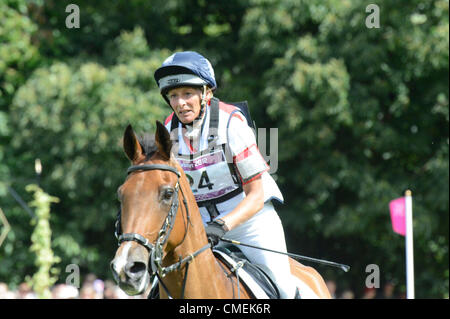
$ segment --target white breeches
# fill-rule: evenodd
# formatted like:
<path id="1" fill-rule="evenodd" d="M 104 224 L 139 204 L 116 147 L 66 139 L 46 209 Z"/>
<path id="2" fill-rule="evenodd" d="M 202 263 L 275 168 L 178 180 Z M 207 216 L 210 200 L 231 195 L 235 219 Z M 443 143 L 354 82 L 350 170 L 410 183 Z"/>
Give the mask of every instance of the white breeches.
<path id="1" fill-rule="evenodd" d="M 287 252 L 283 227 L 280 219 L 271 201 L 265 203 L 264 207 L 253 217 L 246 222 L 226 233 L 224 237 L 238 241 L 247 244 L 283 252 Z M 296 290 L 296 285 L 292 278 L 288 256 L 249 247 L 239 246 L 242 251 L 252 263 L 264 265 L 270 269 L 279 288 L 282 299 L 290 299 L 294 298 Z"/>

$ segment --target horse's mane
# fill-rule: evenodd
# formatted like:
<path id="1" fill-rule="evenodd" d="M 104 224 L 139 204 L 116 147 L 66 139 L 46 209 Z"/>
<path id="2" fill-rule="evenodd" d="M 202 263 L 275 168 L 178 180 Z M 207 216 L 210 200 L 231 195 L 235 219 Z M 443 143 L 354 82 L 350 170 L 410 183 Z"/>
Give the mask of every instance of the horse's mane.
<path id="1" fill-rule="evenodd" d="M 158 149 L 155 141 L 155 137 L 154 136 L 147 133 L 145 133 L 141 136 L 137 138 L 145 154 L 146 158 L 146 160 L 149 160 L 154 154 Z"/>

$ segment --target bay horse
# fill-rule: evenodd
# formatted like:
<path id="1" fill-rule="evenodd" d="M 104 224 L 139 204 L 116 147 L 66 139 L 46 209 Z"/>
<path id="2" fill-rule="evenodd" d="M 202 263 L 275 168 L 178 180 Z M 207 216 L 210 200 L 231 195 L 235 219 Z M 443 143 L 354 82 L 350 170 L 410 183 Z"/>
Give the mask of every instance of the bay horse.
<path id="1" fill-rule="evenodd" d="M 130 125 L 126 128 L 123 139 L 123 148 L 132 165 L 128 170 L 128 175 L 125 181 L 118 189 L 118 197 L 121 203 L 121 210 L 119 246 L 111 263 L 112 273 L 120 288 L 129 295 L 141 294 L 148 289 L 150 281 L 150 273 L 158 275 L 160 298 L 220 299 L 249 298 L 253 296 L 228 268 L 215 258 L 207 238 L 201 216 L 189 183 L 182 169 L 171 152 L 172 144 L 169 133 L 161 122 L 157 121 L 155 136 L 139 140 Z M 301 298 L 331 298 L 323 279 L 315 269 L 303 265 L 290 258 L 291 271 L 294 277 L 298 279 Z"/>

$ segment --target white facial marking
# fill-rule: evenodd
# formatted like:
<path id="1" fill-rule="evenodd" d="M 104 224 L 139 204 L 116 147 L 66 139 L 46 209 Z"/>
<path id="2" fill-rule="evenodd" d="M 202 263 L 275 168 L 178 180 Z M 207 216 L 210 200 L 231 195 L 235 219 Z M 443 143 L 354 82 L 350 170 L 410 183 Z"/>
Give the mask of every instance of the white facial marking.
<path id="1" fill-rule="evenodd" d="M 120 275 L 124 268 L 127 263 L 128 255 L 129 251 L 131 248 L 131 242 L 127 242 L 121 251 L 121 253 L 118 257 L 117 255 L 115 262 L 114 260 L 114 267 L 116 272 Z"/>

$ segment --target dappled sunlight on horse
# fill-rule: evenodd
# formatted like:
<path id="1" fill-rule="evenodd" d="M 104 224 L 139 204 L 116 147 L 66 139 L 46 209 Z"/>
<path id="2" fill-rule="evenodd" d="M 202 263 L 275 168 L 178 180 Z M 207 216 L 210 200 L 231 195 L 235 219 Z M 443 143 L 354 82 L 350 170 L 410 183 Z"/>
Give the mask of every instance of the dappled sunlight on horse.
<path id="1" fill-rule="evenodd" d="M 141 294 L 147 290 L 150 282 L 150 273 L 159 276 L 159 289 L 161 298 L 214 298 L 218 299 L 249 298 L 253 296 L 226 266 L 216 259 L 209 245 L 199 210 L 185 174 L 171 152 L 172 145 L 168 131 L 161 123 L 157 122 L 156 136 L 138 140 L 130 125 L 126 129 L 123 141 L 125 153 L 132 163 L 125 181 L 119 188 L 118 195 L 121 202 L 121 210 L 119 247 L 111 264 L 113 275 L 120 287 L 129 295 Z M 291 271 L 298 280 L 301 298 L 331 298 L 322 277 L 312 268 L 304 266 L 291 259 Z"/>

